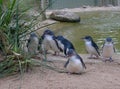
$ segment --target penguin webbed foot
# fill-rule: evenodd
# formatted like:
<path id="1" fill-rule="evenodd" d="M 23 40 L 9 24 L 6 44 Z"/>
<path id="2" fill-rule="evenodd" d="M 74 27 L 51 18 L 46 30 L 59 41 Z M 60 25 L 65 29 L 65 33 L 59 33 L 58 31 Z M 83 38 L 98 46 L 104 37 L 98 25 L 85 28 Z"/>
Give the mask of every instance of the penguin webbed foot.
<path id="1" fill-rule="evenodd" d="M 57 56 L 57 54 L 52 54 L 53 56 Z"/>
<path id="2" fill-rule="evenodd" d="M 110 57 L 109 60 L 111 62 L 115 61 Z"/>
<path id="3" fill-rule="evenodd" d="M 88 57 L 88 59 L 98 59 L 98 57 Z"/>
<path id="4" fill-rule="evenodd" d="M 93 59 L 93 57 L 88 57 L 88 59 Z"/>
<path id="5" fill-rule="evenodd" d="M 63 56 L 64 58 L 68 58 L 68 56 Z"/>
<path id="6" fill-rule="evenodd" d="M 72 74 L 75 75 L 81 75 L 83 73 L 79 73 L 71 72 L 66 72 L 67 74 L 72 75 Z"/>
<path id="7" fill-rule="evenodd" d="M 111 62 L 115 61 L 110 57 L 109 59 L 104 59 L 103 62 L 107 62 L 107 61 Z"/>
<path id="8" fill-rule="evenodd" d="M 44 50 L 46 51 L 40 51 L 41 54 L 49 54 L 48 50 Z"/>
<path id="9" fill-rule="evenodd" d="M 65 58 L 69 58 L 67 56 L 60 55 L 58 56 Z"/>
<path id="10" fill-rule="evenodd" d="M 100 57 L 96 56 L 92 56 L 88 57 L 88 59 L 98 59 Z"/>
<path id="11" fill-rule="evenodd" d="M 98 59 L 100 57 L 93 57 L 93 59 Z"/>
<path id="12" fill-rule="evenodd" d="M 55 56 L 59 56 L 59 52 L 56 52 L 52 55 Z"/>

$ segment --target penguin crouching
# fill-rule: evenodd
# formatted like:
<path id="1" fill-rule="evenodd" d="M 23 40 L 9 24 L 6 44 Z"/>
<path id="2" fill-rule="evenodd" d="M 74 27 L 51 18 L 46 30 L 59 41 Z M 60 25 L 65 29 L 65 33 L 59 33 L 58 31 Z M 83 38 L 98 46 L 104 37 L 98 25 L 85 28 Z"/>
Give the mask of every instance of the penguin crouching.
<path id="1" fill-rule="evenodd" d="M 75 49 L 72 43 L 68 40 L 62 36 L 58 36 L 56 37 L 58 44 L 58 45 L 63 52 L 64 52 L 65 56 L 67 56 L 68 51 L 71 49 L 75 50 Z"/>
<path id="2" fill-rule="evenodd" d="M 51 30 L 45 30 L 42 36 L 42 43 L 41 47 L 42 45 L 42 50 L 45 51 L 51 50 L 55 52 L 55 56 L 56 55 L 58 54 L 58 56 L 60 51 L 61 51 L 56 40 L 56 38 L 54 34 Z"/>
<path id="3" fill-rule="evenodd" d="M 82 58 L 72 49 L 71 48 L 68 52 L 68 54 L 67 54 L 69 58 L 68 59 L 64 66 L 66 69 L 68 73 L 79 74 L 83 73 L 86 68 L 85 63 L 84 63 Z"/>
<path id="4" fill-rule="evenodd" d="M 113 55 L 115 51 L 114 45 L 112 39 L 113 38 L 107 37 L 102 48 L 102 56 L 104 60 L 104 61 L 108 61 L 107 60 L 111 62 L 113 61 L 112 58 Z"/>
<path id="5" fill-rule="evenodd" d="M 91 36 L 86 36 L 83 38 L 81 39 L 84 39 L 86 48 L 87 51 L 90 55 L 89 59 L 93 58 L 99 58 L 100 54 L 99 52 L 99 48 L 95 42 L 93 40 Z M 94 56 L 95 56 L 96 57 L 94 57 Z"/>
<path id="6" fill-rule="evenodd" d="M 29 38 L 28 41 L 27 45 L 28 51 L 29 54 L 33 55 L 38 53 L 39 40 L 36 34 L 35 33 L 31 33 Z"/>

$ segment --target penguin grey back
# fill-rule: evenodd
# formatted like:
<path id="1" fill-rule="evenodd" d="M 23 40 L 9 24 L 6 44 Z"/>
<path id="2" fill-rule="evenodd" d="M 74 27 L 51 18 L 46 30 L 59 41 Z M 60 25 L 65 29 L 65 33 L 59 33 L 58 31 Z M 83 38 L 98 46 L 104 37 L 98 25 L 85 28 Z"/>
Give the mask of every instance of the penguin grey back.
<path id="1" fill-rule="evenodd" d="M 37 35 L 35 33 L 31 33 L 29 39 L 28 40 L 28 44 L 33 41 L 35 41 L 35 38 L 38 39 Z"/>
<path id="2" fill-rule="evenodd" d="M 28 41 L 27 45 L 28 49 L 28 52 L 31 54 L 36 54 L 38 50 L 39 40 L 36 34 L 35 33 L 31 33 L 29 38 Z"/>
<path id="3" fill-rule="evenodd" d="M 60 43 L 58 42 L 59 45 L 64 52 L 64 53 L 66 56 L 69 49 L 74 49 L 75 50 L 74 46 L 73 46 L 72 42 L 71 42 L 62 36 L 60 35 L 55 38 L 59 41 L 60 41 Z M 63 45 L 65 47 L 60 46 Z"/>

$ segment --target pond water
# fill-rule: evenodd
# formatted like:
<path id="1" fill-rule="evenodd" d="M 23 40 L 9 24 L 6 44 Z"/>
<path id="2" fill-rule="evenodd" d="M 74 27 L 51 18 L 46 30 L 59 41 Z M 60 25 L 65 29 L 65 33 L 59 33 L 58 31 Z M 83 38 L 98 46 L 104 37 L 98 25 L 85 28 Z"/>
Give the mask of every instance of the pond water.
<path id="1" fill-rule="evenodd" d="M 70 23 L 62 22 L 55 24 L 49 27 L 52 29 L 54 29 L 55 34 L 58 35 L 62 35 L 71 41 L 75 47 L 77 52 L 80 53 L 86 53 L 85 49 L 84 42 L 81 38 L 87 35 L 88 35 L 92 36 L 94 40 L 98 45 L 101 50 L 102 44 L 103 44 L 106 37 L 112 37 L 113 40 L 115 45 L 116 51 L 118 53 L 120 53 L 120 12 L 118 11 L 95 11 L 93 12 L 81 12 L 77 14 L 79 14 L 81 18 L 81 22 L 79 23 Z"/>

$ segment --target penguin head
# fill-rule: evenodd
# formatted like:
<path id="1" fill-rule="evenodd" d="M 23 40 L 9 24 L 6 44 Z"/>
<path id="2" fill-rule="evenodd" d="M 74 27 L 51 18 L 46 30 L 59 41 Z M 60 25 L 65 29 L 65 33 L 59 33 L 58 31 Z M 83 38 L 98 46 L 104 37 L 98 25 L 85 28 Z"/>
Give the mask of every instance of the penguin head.
<path id="1" fill-rule="evenodd" d="M 74 55 L 76 55 L 76 54 L 75 50 L 71 49 L 69 49 L 67 53 L 67 56 L 70 57 Z"/>
<path id="2" fill-rule="evenodd" d="M 83 40 L 88 42 L 89 41 L 93 41 L 92 37 L 90 36 L 86 36 L 83 38 L 81 39 L 85 39 Z"/>
<path id="3" fill-rule="evenodd" d="M 44 31 L 44 35 L 49 35 L 54 36 L 54 33 L 50 30 L 48 29 Z"/>
<path id="4" fill-rule="evenodd" d="M 113 44 L 112 38 L 111 37 L 107 37 L 105 41 L 106 44 Z"/>
<path id="5" fill-rule="evenodd" d="M 111 37 L 107 37 L 106 40 L 106 42 L 112 42 L 112 38 Z"/>
<path id="6" fill-rule="evenodd" d="M 31 39 L 33 37 L 37 37 L 37 36 L 33 31 L 30 35 Z"/>
<path id="7" fill-rule="evenodd" d="M 35 41 L 36 41 L 37 44 L 37 40 L 34 39 L 37 39 L 35 38 L 39 39 L 38 38 L 36 34 L 33 32 L 29 34 L 31 35 L 30 36 L 28 40 L 27 46 L 27 48 L 29 44 L 33 43 L 33 45 Z"/>
<path id="8" fill-rule="evenodd" d="M 64 37 L 60 35 L 55 38 L 60 41 L 65 39 L 64 38 Z"/>

